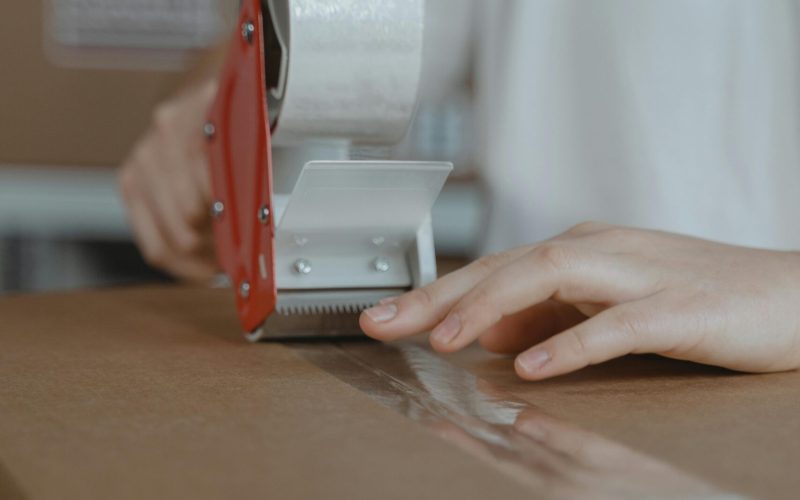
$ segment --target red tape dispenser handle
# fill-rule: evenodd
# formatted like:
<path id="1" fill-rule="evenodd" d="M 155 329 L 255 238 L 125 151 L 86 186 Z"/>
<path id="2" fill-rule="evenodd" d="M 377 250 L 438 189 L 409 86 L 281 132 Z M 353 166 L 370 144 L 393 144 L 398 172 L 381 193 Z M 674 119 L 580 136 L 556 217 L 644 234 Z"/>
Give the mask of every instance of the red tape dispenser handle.
<path id="1" fill-rule="evenodd" d="M 240 31 L 236 30 L 231 40 L 225 64 L 219 79 L 219 87 L 204 127 L 207 143 L 212 185 L 215 246 L 218 259 L 237 293 L 236 304 L 241 325 L 247 333 L 256 330 L 274 310 L 277 297 L 274 268 L 274 229 L 272 213 L 272 170 L 270 136 L 266 98 L 262 9 L 260 0 L 243 0 L 239 20 Z"/>

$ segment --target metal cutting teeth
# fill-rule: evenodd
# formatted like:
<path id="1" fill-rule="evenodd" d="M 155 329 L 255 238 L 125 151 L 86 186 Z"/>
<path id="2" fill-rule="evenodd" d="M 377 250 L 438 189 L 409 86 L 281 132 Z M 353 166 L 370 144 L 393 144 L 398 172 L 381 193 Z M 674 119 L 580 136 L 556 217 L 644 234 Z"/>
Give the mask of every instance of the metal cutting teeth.
<path id="1" fill-rule="evenodd" d="M 361 289 L 279 289 L 277 295 L 276 314 L 271 314 L 259 328 L 247 334 L 247 338 L 252 341 L 290 339 L 364 337 L 360 328 L 358 314 L 365 309 L 377 303 L 384 298 L 397 296 L 408 290 L 401 288 L 363 288 Z"/>
<path id="2" fill-rule="evenodd" d="M 404 289 L 338 289 L 336 290 L 291 290 L 279 291 L 275 310 L 278 314 L 286 316 L 303 315 L 355 315 L 368 308 L 372 307 L 382 299 L 403 293 Z"/>
<path id="3" fill-rule="evenodd" d="M 362 311 L 373 306 L 377 302 L 368 302 L 364 303 L 332 304 L 305 304 L 279 305 L 275 308 L 278 313 L 283 315 L 326 314 L 358 314 Z"/>

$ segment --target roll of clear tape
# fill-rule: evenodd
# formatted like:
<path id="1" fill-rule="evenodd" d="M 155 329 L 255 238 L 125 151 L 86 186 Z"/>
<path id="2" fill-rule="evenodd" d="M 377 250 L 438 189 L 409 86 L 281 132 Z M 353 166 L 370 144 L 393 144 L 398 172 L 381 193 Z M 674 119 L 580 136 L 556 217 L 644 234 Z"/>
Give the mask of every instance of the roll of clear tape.
<path id="1" fill-rule="evenodd" d="M 272 140 L 275 145 L 296 145 L 308 139 L 329 139 L 369 145 L 393 144 L 401 139 L 412 117 L 416 103 L 422 59 L 424 8 L 424 0 L 268 0 L 265 14 L 267 90 L 271 120 L 274 126 Z"/>

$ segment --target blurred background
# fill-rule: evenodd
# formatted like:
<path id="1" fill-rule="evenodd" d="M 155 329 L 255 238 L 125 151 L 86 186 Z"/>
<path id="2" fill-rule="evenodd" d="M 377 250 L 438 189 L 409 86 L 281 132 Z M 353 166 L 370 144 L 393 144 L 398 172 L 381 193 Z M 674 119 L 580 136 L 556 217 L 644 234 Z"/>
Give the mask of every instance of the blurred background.
<path id="1" fill-rule="evenodd" d="M 150 120 L 153 107 L 185 84 L 196 67 L 231 31 L 238 4 L 237 0 L 29 0 L 22 2 L 4 2 L 0 9 L 0 162 L 0 293 L 93 287 L 171 279 L 146 265 L 133 243 L 116 183 L 116 170 Z M 450 46 L 445 59 L 426 57 L 422 79 L 436 67 L 438 85 L 422 89 L 417 116 L 403 142 L 391 151 L 394 158 L 453 161 L 456 169 L 433 211 L 437 250 L 444 257 L 472 256 L 479 240 L 486 204 L 474 163 L 472 131 L 473 102 L 470 81 L 469 22 L 458 22 L 459 29 L 434 29 L 425 45 Z M 439 22 L 472 15 L 469 8 L 451 9 L 453 0 L 429 1 L 428 9 Z"/>

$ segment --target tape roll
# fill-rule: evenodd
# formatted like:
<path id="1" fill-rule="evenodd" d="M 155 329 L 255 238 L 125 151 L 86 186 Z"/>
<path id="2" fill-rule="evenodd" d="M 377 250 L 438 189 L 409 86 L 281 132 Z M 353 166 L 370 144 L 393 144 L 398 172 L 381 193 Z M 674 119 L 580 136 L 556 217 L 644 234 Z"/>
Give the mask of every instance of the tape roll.
<path id="1" fill-rule="evenodd" d="M 341 139 L 356 144 L 393 144 L 401 139 L 412 117 L 416 103 L 422 59 L 424 0 L 268 0 L 265 14 L 267 89 L 275 145 L 295 145 L 307 139 Z"/>

